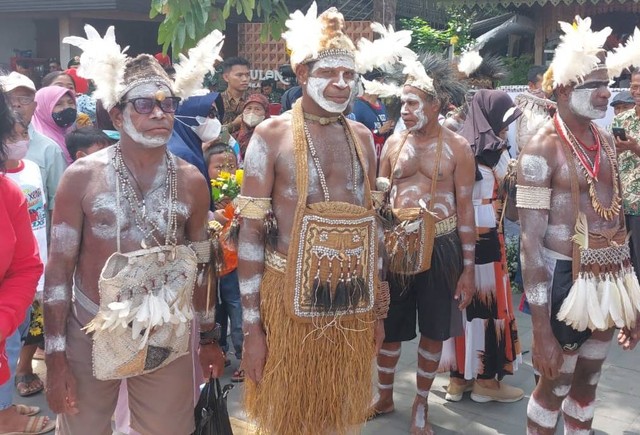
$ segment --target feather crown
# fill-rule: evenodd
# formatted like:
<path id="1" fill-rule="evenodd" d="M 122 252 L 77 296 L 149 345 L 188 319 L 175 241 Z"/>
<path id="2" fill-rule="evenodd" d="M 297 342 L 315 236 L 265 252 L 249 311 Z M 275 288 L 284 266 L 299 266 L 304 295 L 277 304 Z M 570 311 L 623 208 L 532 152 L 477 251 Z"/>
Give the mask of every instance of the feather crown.
<path id="1" fill-rule="evenodd" d="M 289 19 L 284 23 L 288 30 L 281 35 L 285 41 L 287 48 L 290 52 L 290 59 L 291 65 L 294 70 L 298 65 L 329 56 L 341 54 L 354 58 L 355 47 L 350 38 L 343 32 L 344 22 L 344 16 L 334 7 L 330 8 L 318 16 L 316 2 L 314 1 L 305 15 L 299 9 L 291 14 Z"/>
<path id="2" fill-rule="evenodd" d="M 411 42 L 412 31 L 407 30 L 395 31 L 391 25 L 386 29 L 381 23 L 375 22 L 371 24 L 371 29 L 381 37 L 372 41 L 365 38 L 359 40 L 357 45 L 358 49 L 355 55 L 357 72 L 363 74 L 378 68 L 384 69 L 391 65 L 396 63 L 402 59 L 415 59 L 416 55 L 408 46 Z"/>
<path id="3" fill-rule="evenodd" d="M 469 77 L 475 72 L 476 72 L 481 65 L 483 61 L 482 57 L 478 51 L 473 50 L 464 52 L 460 57 L 458 64 L 458 70 L 462 73 L 467 77 Z"/>
<path id="4" fill-rule="evenodd" d="M 620 76 L 625 69 L 631 67 L 640 67 L 640 29 L 636 27 L 632 36 L 630 36 L 625 44 L 614 49 L 615 50 L 607 55 L 606 64 L 610 80 Z"/>
<path id="5" fill-rule="evenodd" d="M 197 92 L 202 86 L 205 73 L 213 71 L 224 37 L 220 32 L 216 30 L 200 41 L 197 46 L 189 50 L 189 57 L 180 55 L 182 63 L 176 66 L 175 84 L 152 55 L 140 55 L 132 59 L 125 54 L 128 48 L 121 50 L 116 41 L 114 26 L 109 27 L 103 39 L 95 29 L 87 24 L 85 28 L 87 38 L 73 36 L 64 38 L 63 42 L 80 48 L 82 52 L 78 74 L 82 77 L 93 80 L 96 86 L 95 97 L 101 101 L 105 108 L 109 110 L 119 103 L 123 96 L 134 87 L 142 83 L 155 82 L 165 85 L 175 94 L 185 99 Z"/>
<path id="6" fill-rule="evenodd" d="M 583 19 L 577 15 L 573 24 L 565 22 L 558 22 L 564 34 L 560 37 L 561 41 L 555 51 L 555 55 L 550 67 L 553 72 L 553 89 L 561 85 L 569 85 L 582 82 L 585 76 L 597 68 L 601 61 L 598 55 L 604 51 L 604 45 L 612 30 L 609 26 L 595 33 L 591 28 L 591 18 L 587 17 Z"/>
<path id="7" fill-rule="evenodd" d="M 436 96 L 436 92 L 432 78 L 427 74 L 424 65 L 416 58 L 403 60 L 404 67 L 403 72 L 407 77 L 405 84 L 411 86 L 418 88 L 428 94 Z"/>

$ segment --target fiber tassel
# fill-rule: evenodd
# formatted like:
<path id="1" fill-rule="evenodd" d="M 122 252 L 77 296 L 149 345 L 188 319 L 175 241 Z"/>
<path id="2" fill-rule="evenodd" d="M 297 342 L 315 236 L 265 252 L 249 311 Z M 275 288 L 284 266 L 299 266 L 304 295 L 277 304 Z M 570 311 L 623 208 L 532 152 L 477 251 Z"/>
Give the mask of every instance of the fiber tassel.
<path id="1" fill-rule="evenodd" d="M 636 310 L 640 312 L 640 284 L 634 271 L 632 267 L 627 267 L 625 270 L 625 274 L 624 279 L 625 283 L 632 305 Z"/>
<path id="2" fill-rule="evenodd" d="M 338 282 L 333 300 L 332 306 L 333 310 L 337 311 L 346 310 L 348 303 L 348 297 L 344 279 L 342 277 Z"/>
<path id="3" fill-rule="evenodd" d="M 606 276 L 601 276 L 598 285 L 597 290 L 599 298 L 600 304 L 600 310 L 604 318 L 608 328 L 613 327 L 614 325 L 609 309 L 611 297 L 610 284 Z"/>
<path id="4" fill-rule="evenodd" d="M 211 273 L 216 280 L 219 278 L 219 273 L 225 266 L 224 253 L 222 245 L 218 236 L 215 236 L 209 240 L 211 240 L 211 251 L 209 267 L 210 275 Z"/>
<path id="5" fill-rule="evenodd" d="M 636 322 L 636 312 L 632 304 L 620 275 L 618 274 L 616 277 L 616 284 L 620 292 L 621 299 L 623 310 L 624 317 L 625 321 L 625 326 L 633 328 Z"/>
<path id="6" fill-rule="evenodd" d="M 237 249 L 239 236 L 240 226 L 240 216 L 236 214 L 233 219 L 227 230 L 224 234 L 224 240 L 230 244 L 233 247 Z"/>
<path id="7" fill-rule="evenodd" d="M 265 241 L 268 248 L 272 250 L 275 250 L 277 246 L 278 236 L 278 232 L 277 221 L 275 215 L 272 210 L 269 210 L 264 220 Z"/>
<path id="8" fill-rule="evenodd" d="M 606 330 L 606 323 L 605 318 L 602 314 L 599 304 L 597 292 L 596 280 L 594 275 L 590 274 L 586 284 L 586 296 L 587 310 L 589 317 L 590 329 L 595 330 Z"/>
<path id="9" fill-rule="evenodd" d="M 623 312 L 622 303 L 620 293 L 615 282 L 609 273 L 607 279 L 610 285 L 611 302 L 609 309 L 612 319 L 616 327 L 620 328 L 624 328 Z"/>
<path id="10" fill-rule="evenodd" d="M 572 241 L 578 245 L 582 249 L 587 249 L 589 245 L 589 241 L 588 222 L 584 213 L 580 212 L 576 221 L 575 228 L 575 233 L 572 237 Z"/>

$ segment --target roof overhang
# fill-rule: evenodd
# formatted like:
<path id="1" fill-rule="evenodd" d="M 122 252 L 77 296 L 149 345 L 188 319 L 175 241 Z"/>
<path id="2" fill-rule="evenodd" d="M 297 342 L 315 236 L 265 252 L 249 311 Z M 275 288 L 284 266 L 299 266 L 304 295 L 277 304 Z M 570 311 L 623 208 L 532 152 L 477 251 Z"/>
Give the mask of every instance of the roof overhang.
<path id="1" fill-rule="evenodd" d="M 556 6 L 561 4 L 570 5 L 584 5 L 585 3 L 598 4 L 607 3 L 605 4 L 618 3 L 622 4 L 627 3 L 637 3 L 637 0 L 438 0 L 439 3 L 450 5 L 482 6 L 489 5 L 495 6 L 499 5 L 504 6 L 532 6 L 537 5 L 542 6 L 549 4 Z"/>
<path id="2" fill-rule="evenodd" d="M 525 16 L 514 14 L 513 16 L 503 23 L 476 38 L 475 49 L 480 50 L 487 44 L 494 41 L 508 38 L 509 35 L 531 35 L 535 34 L 535 23 L 529 18 Z"/>

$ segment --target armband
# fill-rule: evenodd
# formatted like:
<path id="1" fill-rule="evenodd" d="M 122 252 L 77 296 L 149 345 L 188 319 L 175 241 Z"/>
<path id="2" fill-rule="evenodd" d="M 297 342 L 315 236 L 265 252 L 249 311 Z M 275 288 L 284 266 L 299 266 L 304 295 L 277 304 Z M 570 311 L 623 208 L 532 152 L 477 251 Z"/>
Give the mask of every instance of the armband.
<path id="1" fill-rule="evenodd" d="M 516 185 L 516 208 L 529 209 L 550 210 L 551 196 L 552 189 L 545 187 L 520 185 Z"/>
<path id="2" fill-rule="evenodd" d="M 197 242 L 191 242 L 190 247 L 194 252 L 198 263 L 209 263 L 211 256 L 211 243 L 209 239 L 203 241 Z"/>
<path id="3" fill-rule="evenodd" d="M 379 320 L 387 318 L 390 302 L 390 292 L 389 283 L 386 281 L 380 281 L 378 287 L 378 292 L 374 306 L 374 313 L 377 320 Z"/>
<path id="4" fill-rule="evenodd" d="M 244 218 L 260 220 L 265 218 L 271 210 L 272 206 L 272 202 L 271 198 L 256 198 L 239 195 L 241 196 L 236 197 L 233 203 L 236 210 L 236 215 Z"/>

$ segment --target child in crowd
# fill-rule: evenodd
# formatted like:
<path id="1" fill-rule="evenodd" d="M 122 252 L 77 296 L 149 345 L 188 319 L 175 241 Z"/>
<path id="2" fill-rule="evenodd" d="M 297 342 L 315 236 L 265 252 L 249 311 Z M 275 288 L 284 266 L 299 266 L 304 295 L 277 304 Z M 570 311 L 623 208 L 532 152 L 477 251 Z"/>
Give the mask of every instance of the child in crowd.
<path id="1" fill-rule="evenodd" d="M 74 162 L 80 158 L 101 150 L 111 145 L 113 142 L 103 131 L 94 127 L 84 127 L 73 131 L 72 131 L 66 135 L 65 140 L 67 148 L 71 157 Z"/>
<path id="2" fill-rule="evenodd" d="M 220 273 L 219 290 L 219 302 L 216 308 L 216 322 L 221 325 L 223 333 L 219 344 L 226 354 L 229 346 L 225 338 L 229 319 L 231 324 L 231 338 L 238 361 L 242 359 L 243 336 L 242 327 L 242 311 L 237 270 L 237 253 L 234 247 L 223 241 L 224 259 L 225 264 Z M 237 156 L 231 147 L 222 142 L 216 142 L 208 148 L 205 154 L 205 162 L 210 180 L 216 180 L 222 172 L 235 173 L 238 168 Z M 223 226 L 222 232 L 227 231 L 229 227 L 234 214 L 234 209 L 230 198 L 222 198 L 214 204 L 216 210 L 213 214 L 213 219 Z M 244 382 L 244 371 L 240 368 L 232 374 L 232 382 Z"/>
<path id="3" fill-rule="evenodd" d="M 19 119 L 15 124 L 13 134 L 6 143 L 7 154 L 6 169 L 6 176 L 18 184 L 26 197 L 33 232 L 38 245 L 41 260 L 46 266 L 47 256 L 47 201 L 40 169 L 37 164 L 29 160 L 24 159 L 28 149 L 29 139 L 28 126 Z M 14 382 L 19 395 L 24 397 L 33 395 L 43 390 L 44 386 L 43 382 L 33 371 L 32 365 L 33 357 L 39 345 L 43 345 L 44 340 L 43 329 L 43 316 L 42 303 L 44 276 L 41 276 L 37 286 L 35 299 L 27 316 L 30 320 L 28 332 L 22 336 L 24 343 L 19 354 L 11 352 L 7 348 L 7 354 L 11 365 L 16 363 L 14 358 L 18 361 Z"/>

